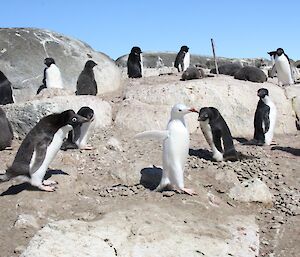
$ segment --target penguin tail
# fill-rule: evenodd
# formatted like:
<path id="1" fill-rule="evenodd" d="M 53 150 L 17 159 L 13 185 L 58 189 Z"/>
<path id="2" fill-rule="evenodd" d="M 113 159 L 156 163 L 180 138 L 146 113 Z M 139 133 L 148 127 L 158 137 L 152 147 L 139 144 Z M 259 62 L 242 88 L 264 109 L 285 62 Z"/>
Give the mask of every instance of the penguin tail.
<path id="1" fill-rule="evenodd" d="M 0 183 L 5 182 L 10 180 L 10 176 L 7 175 L 7 173 L 3 174 L 0 174 Z"/>

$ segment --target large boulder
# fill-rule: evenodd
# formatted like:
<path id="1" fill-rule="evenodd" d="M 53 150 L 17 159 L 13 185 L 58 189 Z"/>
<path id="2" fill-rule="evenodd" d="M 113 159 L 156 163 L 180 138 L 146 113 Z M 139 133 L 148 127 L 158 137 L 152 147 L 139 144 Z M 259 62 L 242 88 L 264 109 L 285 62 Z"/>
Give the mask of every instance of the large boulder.
<path id="1" fill-rule="evenodd" d="M 173 105 L 177 103 L 181 103 L 198 108 L 208 106 L 216 107 L 222 114 L 232 132 L 233 136 L 252 137 L 254 132 L 253 121 L 258 99 L 257 94 L 257 90 L 262 87 L 268 88 L 270 96 L 276 104 L 278 113 L 275 133 L 291 133 L 296 131 L 294 123 L 295 118 L 291 103 L 286 97 L 283 89 L 271 83 L 256 83 L 236 80 L 229 76 L 221 75 L 219 77 L 211 78 L 205 78 L 200 80 L 182 81 L 165 82 L 161 83 L 157 80 L 161 78 L 152 78 L 152 84 L 149 78 L 140 79 L 139 82 L 133 81 L 125 93 L 126 99 L 117 114 L 115 120 L 118 125 L 126 127 L 137 132 L 152 129 L 165 129 L 167 123 L 170 115 L 170 111 Z M 186 117 L 191 132 L 195 132 L 199 124 L 196 114 L 188 114 Z"/>
<path id="2" fill-rule="evenodd" d="M 108 213 L 102 219 L 92 222 L 87 222 L 75 220 L 63 220 L 50 223 L 37 233 L 30 242 L 26 250 L 22 253 L 20 257 L 38 257 L 42 256 L 63 257 L 95 257 L 99 256 L 104 257 L 118 256 L 127 257 L 156 257 L 160 256 L 169 257 L 173 256 L 182 257 L 210 256 L 219 257 L 230 256 L 253 257 L 258 256 L 259 242 L 258 226 L 255 222 L 255 216 L 246 216 L 234 215 L 228 216 L 224 214 L 219 218 L 204 218 L 200 215 L 191 216 L 185 209 L 180 210 L 175 205 L 171 208 L 163 208 L 153 204 L 136 205 L 130 209 Z"/>
<path id="3" fill-rule="evenodd" d="M 41 118 L 47 115 L 54 113 L 58 113 L 68 109 L 72 109 L 76 112 L 83 106 L 88 106 L 93 109 L 95 114 L 94 129 L 100 129 L 105 127 L 111 124 L 112 120 L 112 112 L 110 104 L 106 101 L 102 101 L 99 97 L 95 96 L 80 96 L 71 95 L 67 96 L 57 96 L 50 98 L 39 99 L 24 103 L 11 104 L 3 106 L 8 118 L 11 122 L 14 131 L 17 136 L 22 139 L 37 123 Z"/>
<path id="4" fill-rule="evenodd" d="M 64 86 L 75 93 L 77 79 L 84 66 L 85 62 L 90 59 L 94 60 L 98 64 L 94 69 L 95 76 L 98 86 L 98 94 L 114 91 L 121 87 L 121 73 L 119 69 L 109 57 L 102 53 L 94 51 L 90 46 L 83 42 L 51 31 L 31 28 L 2 28 L 0 31 L 0 62 L 1 70 L 11 82 L 14 89 L 14 94 L 17 102 L 26 101 L 36 94 L 37 90 L 42 83 L 44 66 L 44 58 L 49 57 L 53 57 L 57 65 L 60 69 L 62 75 Z"/>

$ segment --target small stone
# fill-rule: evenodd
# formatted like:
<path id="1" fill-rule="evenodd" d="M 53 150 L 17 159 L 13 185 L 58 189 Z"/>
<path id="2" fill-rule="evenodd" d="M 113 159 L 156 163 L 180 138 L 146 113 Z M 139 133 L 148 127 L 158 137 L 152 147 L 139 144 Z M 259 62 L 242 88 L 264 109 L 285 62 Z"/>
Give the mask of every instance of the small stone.
<path id="1" fill-rule="evenodd" d="M 161 194 L 163 194 L 163 197 L 170 197 L 176 194 L 175 193 L 174 191 L 165 191 Z"/>
<path id="2" fill-rule="evenodd" d="M 23 229 L 32 228 L 38 229 L 40 226 L 38 224 L 37 220 L 34 216 L 27 214 L 20 214 L 17 219 L 14 225 L 15 228 Z"/>

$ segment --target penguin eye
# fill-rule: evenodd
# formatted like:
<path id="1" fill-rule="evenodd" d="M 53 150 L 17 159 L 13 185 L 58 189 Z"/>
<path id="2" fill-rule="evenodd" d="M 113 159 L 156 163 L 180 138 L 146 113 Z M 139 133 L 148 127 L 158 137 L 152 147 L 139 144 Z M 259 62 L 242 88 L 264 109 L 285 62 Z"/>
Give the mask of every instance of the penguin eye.
<path id="1" fill-rule="evenodd" d="M 177 110 L 180 112 L 183 110 L 181 109 Z"/>
<path id="2" fill-rule="evenodd" d="M 77 122 L 77 118 L 75 117 L 73 117 L 72 120 L 73 123 Z"/>

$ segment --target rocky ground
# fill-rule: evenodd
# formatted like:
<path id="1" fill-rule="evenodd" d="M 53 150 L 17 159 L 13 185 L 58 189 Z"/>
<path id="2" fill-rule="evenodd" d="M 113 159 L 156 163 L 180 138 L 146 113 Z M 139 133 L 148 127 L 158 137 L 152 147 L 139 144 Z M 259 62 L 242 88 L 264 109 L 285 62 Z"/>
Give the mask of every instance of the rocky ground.
<path id="1" fill-rule="evenodd" d="M 237 150 L 243 154 L 243 159 L 237 162 L 212 162 L 211 153 L 199 129 L 191 134 L 190 152 L 186 166 L 185 175 L 186 186 L 194 189 L 198 194 L 193 196 L 167 191 L 161 193 L 153 191 L 160 181 L 162 148 L 159 142 L 133 140 L 135 132 L 114 124 L 98 131 L 89 140 L 95 149 L 88 151 L 72 150 L 59 152 L 46 175 L 59 183 L 56 191 L 52 193 L 41 192 L 27 185 L 10 182 L 0 184 L 1 202 L 0 223 L 0 257 L 29 256 L 154 256 L 269 256 L 294 257 L 300 254 L 300 186 L 300 150 L 299 133 L 281 134 L 275 135 L 274 145 L 261 147 L 243 144 L 245 138 L 238 138 L 234 140 Z M 16 139 L 11 150 L 1 151 L 0 170 L 4 170 L 12 161 L 20 143 Z M 113 120 L 124 97 L 120 94 L 104 97 L 113 107 Z M 260 191 L 247 191 L 255 183 L 256 179 L 262 181 L 267 187 Z M 246 192 L 243 199 L 233 193 L 233 188 L 242 186 Z M 255 202 L 259 199 L 263 202 Z"/>

